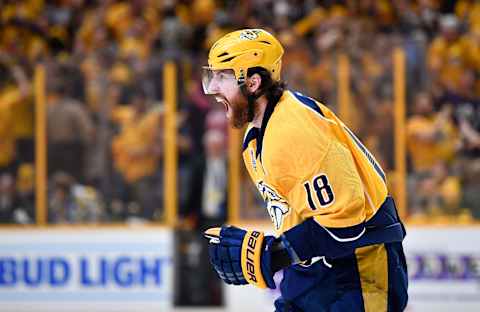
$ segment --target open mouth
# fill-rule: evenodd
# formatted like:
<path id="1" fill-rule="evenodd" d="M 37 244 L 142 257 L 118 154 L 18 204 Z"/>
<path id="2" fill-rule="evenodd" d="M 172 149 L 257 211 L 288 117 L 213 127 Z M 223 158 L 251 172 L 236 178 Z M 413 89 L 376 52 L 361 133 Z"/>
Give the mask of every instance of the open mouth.
<path id="1" fill-rule="evenodd" d="M 225 111 L 228 114 L 230 106 L 229 105 L 227 100 L 223 97 L 219 96 L 215 96 L 215 100 L 219 103 L 222 103 L 224 105 Z"/>

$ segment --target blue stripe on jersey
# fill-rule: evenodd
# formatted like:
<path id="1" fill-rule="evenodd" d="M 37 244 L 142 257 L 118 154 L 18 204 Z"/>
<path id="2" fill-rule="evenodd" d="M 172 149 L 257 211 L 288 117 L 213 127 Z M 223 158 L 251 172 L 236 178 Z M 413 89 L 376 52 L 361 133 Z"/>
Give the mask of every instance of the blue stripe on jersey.
<path id="1" fill-rule="evenodd" d="M 277 103 L 273 103 L 269 101 L 264 112 L 261 127 L 259 130 L 257 137 L 257 142 L 256 157 L 260 156 L 260 161 L 262 161 L 262 156 L 263 140 L 267 125 L 270 118 L 273 113 Z"/>
<path id="2" fill-rule="evenodd" d="M 369 161 L 385 183 L 386 183 L 386 177 L 383 171 L 380 166 L 372 155 L 361 142 L 351 131 L 349 128 L 344 126 L 344 128 L 357 145 L 362 151 Z"/>
<path id="3" fill-rule="evenodd" d="M 258 128 L 250 128 L 250 129 L 245 137 L 245 138 L 243 141 L 243 150 L 246 150 L 248 147 L 248 143 L 249 145 L 250 141 L 255 140 L 258 136 Z"/>
<path id="4" fill-rule="evenodd" d="M 325 116 L 318 105 L 317 104 L 313 99 L 304 95 L 299 92 L 295 91 L 292 92 L 292 93 L 295 97 L 298 100 L 303 104 L 307 106 L 315 111 L 324 117 L 326 117 Z"/>
<path id="5" fill-rule="evenodd" d="M 243 144 L 243 151 L 245 151 L 248 147 L 249 144 L 252 140 L 257 139 L 258 135 L 258 133 L 259 129 L 254 127 L 250 129 L 245 137 Z"/>

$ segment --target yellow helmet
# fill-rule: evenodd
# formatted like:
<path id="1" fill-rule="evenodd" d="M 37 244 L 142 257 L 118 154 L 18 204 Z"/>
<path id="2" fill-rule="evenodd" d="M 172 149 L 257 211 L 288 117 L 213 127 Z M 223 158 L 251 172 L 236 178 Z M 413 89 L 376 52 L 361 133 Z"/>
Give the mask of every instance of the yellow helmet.
<path id="1" fill-rule="evenodd" d="M 278 40 L 272 35 L 266 31 L 261 29 L 244 29 L 229 33 L 224 36 L 214 43 L 210 50 L 208 60 L 208 65 L 205 69 L 210 71 L 230 69 L 234 71 L 235 77 L 239 83 L 243 82 L 247 74 L 248 69 L 254 67 L 262 67 L 269 71 L 273 80 L 276 81 L 280 80 L 281 60 L 284 51 L 282 46 Z"/>

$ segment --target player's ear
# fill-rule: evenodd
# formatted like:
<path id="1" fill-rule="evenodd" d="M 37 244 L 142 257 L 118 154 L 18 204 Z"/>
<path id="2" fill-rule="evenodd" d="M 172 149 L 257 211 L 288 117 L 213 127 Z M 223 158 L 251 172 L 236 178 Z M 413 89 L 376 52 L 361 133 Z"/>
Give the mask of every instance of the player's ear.
<path id="1" fill-rule="evenodd" d="M 247 79 L 246 84 L 247 88 L 250 93 L 254 93 L 258 90 L 260 89 L 261 84 L 262 80 L 261 76 L 257 73 L 255 73 Z"/>

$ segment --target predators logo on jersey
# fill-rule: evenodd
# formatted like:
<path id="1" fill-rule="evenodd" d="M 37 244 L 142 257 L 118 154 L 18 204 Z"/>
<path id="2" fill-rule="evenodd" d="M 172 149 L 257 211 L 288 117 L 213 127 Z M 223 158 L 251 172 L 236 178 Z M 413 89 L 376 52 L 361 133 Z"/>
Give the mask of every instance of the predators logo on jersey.
<path id="1" fill-rule="evenodd" d="M 267 203 L 267 211 L 274 225 L 276 230 L 278 230 L 282 227 L 284 216 L 288 214 L 289 210 L 288 204 L 285 199 L 278 195 L 277 191 L 272 187 L 267 185 L 264 181 L 259 181 L 257 184 L 257 188 L 264 199 Z"/>
<path id="2" fill-rule="evenodd" d="M 297 92 L 285 91 L 278 103 L 274 105 L 268 104 L 261 128 L 248 127 L 244 138 L 243 155 L 246 167 L 257 188 L 267 203 L 267 210 L 279 234 L 302 222 L 306 219 L 312 217 L 321 225 L 327 227 L 348 227 L 365 222 L 373 216 L 387 196 L 385 175 L 376 160 L 355 135 L 324 105 Z"/>

